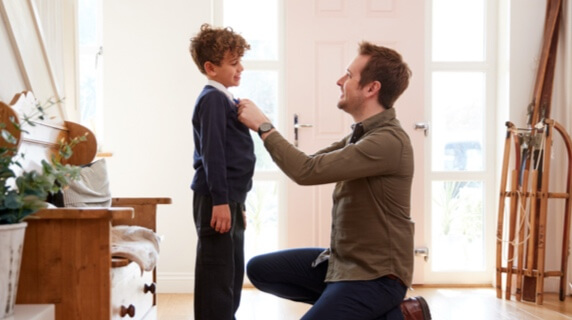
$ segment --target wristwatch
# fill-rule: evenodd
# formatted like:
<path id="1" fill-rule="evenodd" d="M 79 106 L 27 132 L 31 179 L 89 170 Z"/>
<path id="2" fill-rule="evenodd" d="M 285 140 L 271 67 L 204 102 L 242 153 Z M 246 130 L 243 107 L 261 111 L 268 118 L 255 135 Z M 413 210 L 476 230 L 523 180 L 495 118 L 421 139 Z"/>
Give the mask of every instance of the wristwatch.
<path id="1" fill-rule="evenodd" d="M 265 122 L 259 126 L 258 131 L 259 136 L 262 136 L 262 134 L 266 133 L 273 129 L 274 127 L 271 123 Z"/>

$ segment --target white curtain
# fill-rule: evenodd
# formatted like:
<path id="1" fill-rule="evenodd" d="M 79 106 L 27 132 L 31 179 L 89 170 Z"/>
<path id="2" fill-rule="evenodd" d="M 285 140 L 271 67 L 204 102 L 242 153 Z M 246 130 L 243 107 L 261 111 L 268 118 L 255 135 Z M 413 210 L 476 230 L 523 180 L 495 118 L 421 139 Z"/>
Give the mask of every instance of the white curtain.
<path id="1" fill-rule="evenodd" d="M 36 17 L 39 21 L 38 25 L 40 26 L 43 40 L 47 53 L 50 65 L 60 94 L 63 94 L 64 84 L 64 76 L 63 51 L 64 47 L 63 42 L 63 0 L 31 0 L 31 3 L 35 9 Z"/>

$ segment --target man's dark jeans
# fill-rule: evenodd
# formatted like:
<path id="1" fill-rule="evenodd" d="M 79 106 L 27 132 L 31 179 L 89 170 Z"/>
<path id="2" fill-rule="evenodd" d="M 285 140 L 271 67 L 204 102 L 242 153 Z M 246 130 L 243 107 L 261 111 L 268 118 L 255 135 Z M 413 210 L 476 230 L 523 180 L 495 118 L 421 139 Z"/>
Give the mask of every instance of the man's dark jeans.
<path id="1" fill-rule="evenodd" d="M 318 248 L 307 248 L 280 251 L 255 257 L 248 262 L 247 269 L 247 275 L 254 286 L 260 290 L 290 300 L 312 304 L 312 308 L 303 316 L 302 320 L 383 320 L 404 319 L 399 306 L 405 296 L 407 288 L 397 280 L 384 277 L 368 281 L 358 281 L 324 282 L 327 269 L 327 261 L 312 267 L 312 263 L 324 249 Z"/>

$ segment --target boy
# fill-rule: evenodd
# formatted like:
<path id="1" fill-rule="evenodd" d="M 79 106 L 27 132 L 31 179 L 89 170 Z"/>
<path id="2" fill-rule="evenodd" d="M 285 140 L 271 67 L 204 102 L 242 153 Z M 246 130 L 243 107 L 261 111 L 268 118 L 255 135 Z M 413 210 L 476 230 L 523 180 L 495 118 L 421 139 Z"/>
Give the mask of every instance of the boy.
<path id="1" fill-rule="evenodd" d="M 232 320 L 239 306 L 244 275 L 244 231 L 246 224 L 244 213 L 244 205 L 247 193 L 251 188 L 255 162 L 254 147 L 248 128 L 237 120 L 237 102 L 227 88 L 240 85 L 240 77 L 243 70 L 241 58 L 250 47 L 243 37 L 235 33 L 229 28 L 212 28 L 207 24 L 203 24 L 198 34 L 191 39 L 190 53 L 199 70 L 207 77 L 208 82 L 197 99 L 192 119 L 195 149 L 194 154 L 194 165 L 195 173 L 191 186 L 193 192 L 193 212 L 198 237 L 195 273 L 195 320 Z"/>

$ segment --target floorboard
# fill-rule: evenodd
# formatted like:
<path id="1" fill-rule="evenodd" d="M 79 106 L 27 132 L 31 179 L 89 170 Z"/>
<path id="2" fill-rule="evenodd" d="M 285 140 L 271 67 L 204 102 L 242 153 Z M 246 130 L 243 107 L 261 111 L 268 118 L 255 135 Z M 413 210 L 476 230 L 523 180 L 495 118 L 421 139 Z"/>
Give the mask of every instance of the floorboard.
<path id="1" fill-rule="evenodd" d="M 526 320 L 536 320 L 540 319 L 553 320 L 572 320 L 572 297 L 568 297 L 563 302 L 558 300 L 558 295 L 554 293 L 545 293 L 544 304 L 540 306 L 533 303 L 511 300 L 497 299 L 494 288 L 437 288 L 417 287 L 408 292 L 408 296 L 422 296 L 428 301 L 434 320 L 507 320 L 511 319 Z M 244 289 L 240 308 L 237 314 L 237 320 L 292 320 L 299 319 L 307 311 L 310 306 L 281 299 L 254 289 Z M 157 294 L 157 304 L 158 320 L 194 320 L 193 311 L 193 294 Z"/>

